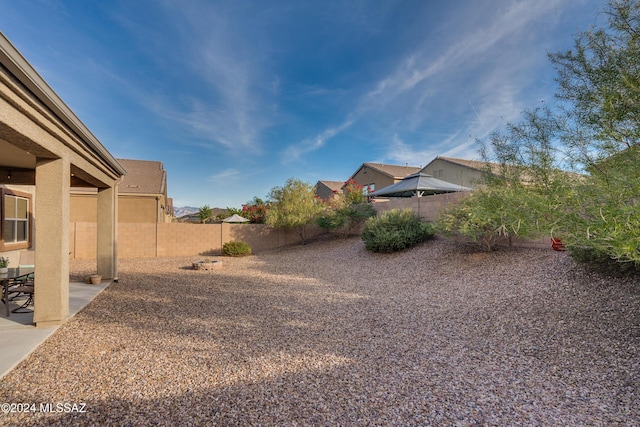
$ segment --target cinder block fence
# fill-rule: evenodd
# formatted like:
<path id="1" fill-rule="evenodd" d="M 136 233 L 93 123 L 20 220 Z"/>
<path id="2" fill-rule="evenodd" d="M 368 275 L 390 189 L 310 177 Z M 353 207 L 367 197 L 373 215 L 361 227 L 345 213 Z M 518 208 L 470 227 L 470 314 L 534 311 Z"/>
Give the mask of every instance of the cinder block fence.
<path id="1" fill-rule="evenodd" d="M 199 224 L 177 223 L 121 223 L 118 227 L 118 257 L 123 258 L 140 258 L 199 255 L 207 253 L 219 254 L 224 243 L 231 241 L 241 241 L 245 242 L 256 252 L 299 243 L 299 236 L 293 231 L 273 228 L 262 224 Z M 78 259 L 95 259 L 97 232 L 96 223 L 78 222 L 70 225 L 70 257 Z M 325 232 L 317 227 L 309 227 L 309 238 L 315 237 Z"/>
<path id="2" fill-rule="evenodd" d="M 440 213 L 446 208 L 468 196 L 470 192 L 458 192 L 454 193 L 449 193 L 419 197 L 389 199 L 388 201 L 382 201 L 374 203 L 373 205 L 377 213 L 395 209 L 410 209 L 424 220 L 429 221 L 435 221 Z M 550 236 L 548 237 L 532 240 L 519 239 L 515 238 L 502 240 L 498 244 L 504 246 L 512 246 L 538 248 L 551 248 L 550 240 Z"/>
<path id="3" fill-rule="evenodd" d="M 224 243 L 231 241 L 242 241 L 247 243 L 255 253 L 299 243 L 299 237 L 294 231 L 273 228 L 263 224 L 238 224 L 226 223 L 220 224 L 156 223 L 121 223 L 118 227 L 118 257 L 123 258 L 140 258 L 201 255 L 206 254 L 219 254 Z M 448 206 L 460 200 L 470 194 L 461 192 L 421 197 L 416 197 L 377 202 L 373 205 L 378 213 L 393 209 L 411 209 L 424 220 L 433 221 Z M 97 224 L 86 222 L 71 223 L 70 232 L 70 257 L 80 259 L 96 259 Z M 499 244 L 525 247 L 550 248 L 550 237 L 534 240 L 506 239 Z M 318 227 L 309 227 L 309 239 L 326 232 Z"/>

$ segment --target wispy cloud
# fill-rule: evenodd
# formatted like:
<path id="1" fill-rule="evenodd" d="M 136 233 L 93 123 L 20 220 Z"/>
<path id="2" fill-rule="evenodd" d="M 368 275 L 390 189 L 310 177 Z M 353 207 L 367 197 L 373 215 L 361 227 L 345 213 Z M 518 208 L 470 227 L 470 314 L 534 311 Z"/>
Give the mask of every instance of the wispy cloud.
<path id="1" fill-rule="evenodd" d="M 503 52 L 494 48 L 500 43 L 507 41 L 512 42 L 514 38 L 526 36 L 532 24 L 545 17 L 562 3 L 558 0 L 524 1 L 513 2 L 502 14 L 498 14 L 494 21 L 485 26 L 473 28 L 466 28 L 468 23 L 461 21 L 457 22 L 459 39 L 453 39 L 441 53 L 434 55 L 435 48 L 430 41 L 401 61 L 394 72 L 380 80 L 363 98 L 359 105 L 360 110 L 365 111 L 382 107 L 407 92 L 417 90 L 421 93 L 424 89 L 420 86 L 428 84 L 431 79 L 435 78 L 439 81 L 445 78 L 451 78 L 451 74 L 462 68 L 466 68 L 487 56 L 494 56 L 496 52 Z M 520 46 L 512 46 L 514 50 Z"/>
<path id="2" fill-rule="evenodd" d="M 359 98 L 353 110 L 347 112 L 348 122 L 368 122 L 387 127 L 395 132 L 394 141 L 385 152 L 390 161 L 411 162 L 426 155 L 450 154 L 469 155 L 474 149 L 474 138 L 483 136 L 507 120 L 514 118 L 526 106 L 522 104 L 522 90 L 536 78 L 529 70 L 535 67 L 534 61 L 544 57 L 544 51 L 534 58 L 528 58 L 526 52 L 536 44 L 531 42 L 531 34 L 540 23 L 556 15 L 564 2 L 560 0 L 524 1 L 505 2 L 480 22 L 472 11 L 467 10 L 466 17 L 454 10 L 451 19 L 442 25 L 450 27 L 447 34 L 455 34 L 441 46 L 434 44 L 431 37 L 419 48 L 402 54 L 392 72 L 373 83 Z M 348 126 L 339 125 L 330 127 L 318 135 L 288 148 L 287 155 L 296 158 L 321 148 L 326 140 L 345 130 Z M 436 141 L 431 135 L 428 141 L 401 142 L 403 132 L 419 135 L 435 125 L 445 127 L 446 113 L 457 125 Z M 432 148 L 423 151 L 420 144 L 427 144 Z"/>
<path id="3" fill-rule="evenodd" d="M 425 159 L 431 158 L 436 155 L 436 151 L 430 147 L 421 151 L 417 151 L 412 147 L 407 144 L 396 134 L 393 138 L 389 145 L 389 150 L 387 155 L 388 161 L 400 164 L 407 164 L 411 166 L 424 166 Z"/>
<path id="4" fill-rule="evenodd" d="M 164 74 L 174 76 L 174 87 L 156 86 L 152 75 L 147 83 L 145 106 L 161 119 L 170 121 L 183 127 L 187 135 L 196 136 L 202 145 L 209 145 L 213 148 L 240 149 L 245 154 L 262 154 L 261 138 L 262 132 L 271 125 L 270 114 L 273 109 L 273 96 L 278 87 L 278 82 L 270 73 L 264 60 L 265 56 L 259 49 L 270 49 L 263 44 L 253 43 L 254 39 L 260 37 L 259 28 L 253 28 L 252 34 L 234 28 L 233 5 L 195 1 L 182 3 L 177 8 L 175 2 L 165 2 L 163 12 L 157 22 L 142 26 L 129 20 L 125 16 L 120 18 L 121 24 L 127 28 L 156 69 L 161 69 Z M 182 93 L 177 98 L 168 94 Z M 268 86 L 265 81 L 276 82 Z"/>
<path id="5" fill-rule="evenodd" d="M 326 143 L 329 140 L 353 125 L 354 121 L 350 119 L 348 119 L 338 126 L 326 129 L 321 133 L 311 138 L 306 139 L 300 143 L 286 147 L 283 153 L 283 162 L 286 163 L 297 161 L 304 155 L 322 148 Z"/>
<path id="6" fill-rule="evenodd" d="M 205 181 L 217 184 L 227 184 L 242 176 L 242 174 L 239 170 L 232 168 L 228 168 L 230 169 L 223 170 L 215 174 L 213 174 L 207 177 Z"/>

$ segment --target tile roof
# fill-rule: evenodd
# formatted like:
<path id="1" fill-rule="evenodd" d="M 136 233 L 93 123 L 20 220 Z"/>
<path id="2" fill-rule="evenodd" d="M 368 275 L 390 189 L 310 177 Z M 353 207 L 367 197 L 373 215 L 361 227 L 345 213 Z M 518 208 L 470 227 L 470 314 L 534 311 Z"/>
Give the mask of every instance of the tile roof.
<path id="1" fill-rule="evenodd" d="M 127 174 L 123 178 L 122 182 L 119 185 L 118 190 L 120 194 L 165 194 L 166 188 L 166 172 L 163 168 L 162 162 L 156 161 L 121 159 L 117 159 L 120 164 L 127 170 Z"/>

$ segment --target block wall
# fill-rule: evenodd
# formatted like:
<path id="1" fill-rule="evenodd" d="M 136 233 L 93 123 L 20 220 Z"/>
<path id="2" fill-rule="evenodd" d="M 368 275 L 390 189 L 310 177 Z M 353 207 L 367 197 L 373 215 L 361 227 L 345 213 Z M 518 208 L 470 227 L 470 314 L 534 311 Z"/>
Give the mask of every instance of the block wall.
<path id="1" fill-rule="evenodd" d="M 440 213 L 446 208 L 462 199 L 470 194 L 469 192 L 458 192 L 454 193 L 449 193 L 419 197 L 389 199 L 388 201 L 379 201 L 373 204 L 374 207 L 378 213 L 388 210 L 397 209 L 412 209 L 415 214 L 428 221 L 435 221 Z"/>
<path id="2" fill-rule="evenodd" d="M 139 258 L 219 254 L 224 243 L 231 241 L 243 241 L 249 244 L 254 253 L 284 246 L 298 244 L 301 238 L 293 231 L 273 228 L 260 224 L 198 224 L 176 223 L 145 224 L 122 223 L 118 224 L 118 258 Z M 80 259 L 96 259 L 97 229 L 95 223 L 72 223 L 70 229 L 70 257 Z M 325 232 L 321 228 L 309 226 L 308 238 L 312 238 Z"/>
<path id="3" fill-rule="evenodd" d="M 383 201 L 374 203 L 375 210 L 379 213 L 393 209 L 410 209 L 426 221 L 435 221 L 440 213 L 445 209 L 471 194 L 468 192 L 457 192 L 421 197 L 389 199 L 389 201 Z M 499 245 L 538 248 L 551 248 L 550 237 L 543 238 L 532 240 L 519 239 L 515 238 L 509 239 L 504 239 L 498 242 Z"/>

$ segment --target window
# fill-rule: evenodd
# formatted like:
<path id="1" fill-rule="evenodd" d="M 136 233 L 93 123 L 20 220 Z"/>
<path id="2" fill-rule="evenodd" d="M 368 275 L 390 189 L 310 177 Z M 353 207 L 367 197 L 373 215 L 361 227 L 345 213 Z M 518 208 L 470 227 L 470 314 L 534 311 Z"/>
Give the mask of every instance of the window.
<path id="1" fill-rule="evenodd" d="M 1 236 L 2 250 L 21 249 L 27 248 L 31 246 L 31 229 L 30 225 L 31 219 L 31 195 L 17 192 L 3 188 L 1 192 L 2 196 L 1 210 L 2 218 Z"/>
<path id="2" fill-rule="evenodd" d="M 375 183 L 371 183 L 366 185 L 363 187 L 363 193 L 365 196 L 375 191 Z"/>

